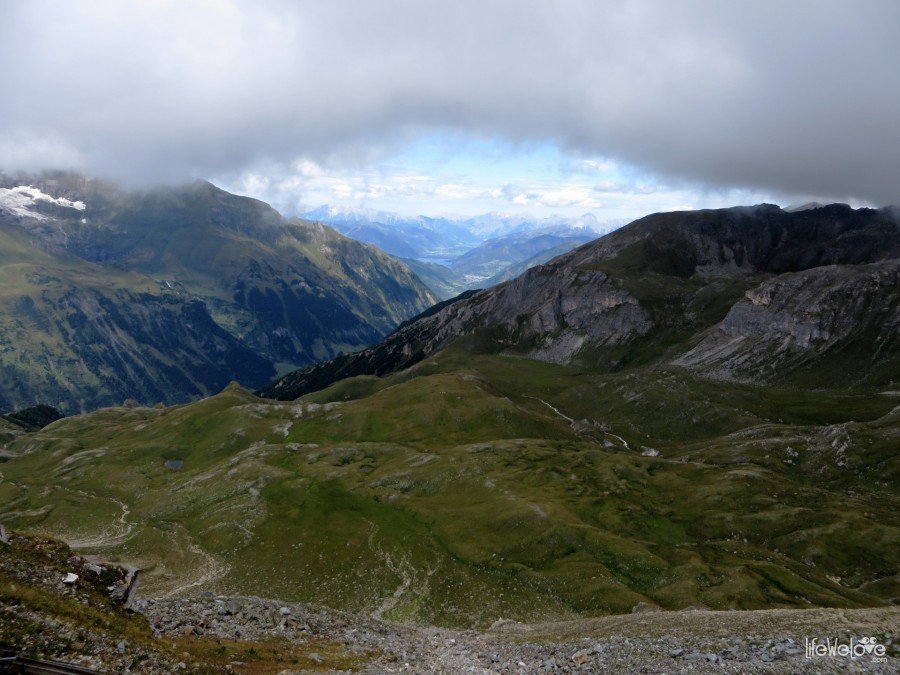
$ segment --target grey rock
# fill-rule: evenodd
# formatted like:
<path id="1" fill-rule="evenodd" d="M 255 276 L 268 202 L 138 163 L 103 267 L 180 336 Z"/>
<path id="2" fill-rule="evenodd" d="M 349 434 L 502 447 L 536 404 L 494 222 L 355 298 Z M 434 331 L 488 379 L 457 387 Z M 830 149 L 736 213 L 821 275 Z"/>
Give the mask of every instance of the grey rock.
<path id="1" fill-rule="evenodd" d="M 759 373 L 771 375 L 844 344 L 861 331 L 869 331 L 874 344 L 889 339 L 900 331 L 900 260 L 889 260 L 859 267 L 827 266 L 779 276 L 746 293 L 745 297 L 734 305 L 720 324 L 708 330 L 700 343 L 673 361 L 675 365 L 685 366 L 721 378 L 746 379 Z"/>

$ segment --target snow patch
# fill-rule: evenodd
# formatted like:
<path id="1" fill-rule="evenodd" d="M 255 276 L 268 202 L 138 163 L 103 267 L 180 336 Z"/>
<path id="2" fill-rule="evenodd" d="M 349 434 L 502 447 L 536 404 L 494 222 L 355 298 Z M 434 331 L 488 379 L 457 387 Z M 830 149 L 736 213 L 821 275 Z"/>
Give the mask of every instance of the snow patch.
<path id="1" fill-rule="evenodd" d="M 28 209 L 38 202 L 44 202 L 81 211 L 85 210 L 86 206 L 83 201 L 74 201 L 64 198 L 56 198 L 43 192 L 38 188 L 31 186 L 19 186 L 11 188 L 0 188 L 0 208 L 18 217 L 27 217 L 39 220 L 46 220 L 47 216 Z"/>

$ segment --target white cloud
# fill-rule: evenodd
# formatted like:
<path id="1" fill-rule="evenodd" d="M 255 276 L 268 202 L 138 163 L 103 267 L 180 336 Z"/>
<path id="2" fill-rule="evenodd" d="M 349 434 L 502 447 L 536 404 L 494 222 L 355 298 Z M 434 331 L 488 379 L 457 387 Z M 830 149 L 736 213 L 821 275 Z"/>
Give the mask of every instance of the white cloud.
<path id="1" fill-rule="evenodd" d="M 347 0 L 336 2 L 205 0 L 158 2 L 34 0 L 4 3 L 0 23 L 0 167 L 76 166 L 89 171 L 148 180 L 231 174 L 306 158 L 314 165 L 300 167 L 299 176 L 322 179 L 314 171 L 343 158 L 346 166 L 368 162 L 431 129 L 446 129 L 477 137 L 504 136 L 513 142 L 556 141 L 576 158 L 588 158 L 580 171 L 599 173 L 609 170 L 597 156 L 677 180 L 887 202 L 898 198 L 900 166 L 900 52 L 895 48 L 900 6 L 896 0 L 757 2 L 752 3 L 645 0 L 604 3 L 587 0 L 537 0 L 426 2 Z"/>
<path id="2" fill-rule="evenodd" d="M 501 189 L 477 185 L 454 183 L 446 183 L 438 186 L 434 189 L 434 195 L 442 199 L 459 200 L 467 200 L 483 198 L 491 198 L 493 199 L 501 197 Z"/>
<path id="3" fill-rule="evenodd" d="M 613 171 L 619 168 L 618 163 L 608 159 L 578 159 L 569 163 L 568 167 L 569 171 L 585 174 L 602 173 Z"/>
<path id="4" fill-rule="evenodd" d="M 553 208 L 576 206 L 586 208 L 596 208 L 601 206 L 601 203 L 595 198 L 594 193 L 590 188 L 579 186 L 569 186 L 557 189 L 547 190 L 539 194 L 536 198 L 537 203 Z"/>
<path id="5" fill-rule="evenodd" d="M 324 169 L 317 163 L 308 159 L 299 159 L 294 162 L 292 169 L 294 175 L 301 178 L 313 178 L 325 175 Z"/>
<path id="6" fill-rule="evenodd" d="M 339 198 L 344 198 L 348 197 L 354 193 L 353 188 L 346 183 L 340 183 L 332 186 L 331 187 L 332 192 Z"/>

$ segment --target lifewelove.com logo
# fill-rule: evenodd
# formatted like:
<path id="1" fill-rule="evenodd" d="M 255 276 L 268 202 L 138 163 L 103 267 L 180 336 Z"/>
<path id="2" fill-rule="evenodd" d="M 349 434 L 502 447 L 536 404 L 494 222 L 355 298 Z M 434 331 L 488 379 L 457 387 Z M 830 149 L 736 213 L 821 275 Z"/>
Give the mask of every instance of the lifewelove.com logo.
<path id="1" fill-rule="evenodd" d="M 874 662 L 887 662 L 885 645 L 880 645 L 875 637 L 862 637 L 860 638 L 851 638 L 847 641 L 843 641 L 839 638 L 825 638 L 824 641 L 817 638 L 810 639 L 806 637 L 805 644 L 805 656 L 810 659 L 820 657 L 842 657 L 854 659 L 869 658 Z"/>

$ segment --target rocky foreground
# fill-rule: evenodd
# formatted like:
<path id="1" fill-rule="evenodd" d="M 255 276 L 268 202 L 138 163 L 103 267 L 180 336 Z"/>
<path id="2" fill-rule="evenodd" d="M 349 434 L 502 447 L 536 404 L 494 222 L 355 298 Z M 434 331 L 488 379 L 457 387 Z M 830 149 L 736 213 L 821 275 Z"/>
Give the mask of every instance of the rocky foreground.
<path id="1" fill-rule="evenodd" d="M 166 636 L 196 635 L 231 640 L 265 640 L 277 637 L 293 642 L 320 640 L 345 646 L 363 672 L 470 673 L 577 673 L 600 672 L 633 673 L 719 672 L 738 673 L 858 672 L 897 673 L 900 665 L 895 637 L 900 626 L 900 612 L 896 609 L 837 610 L 825 609 L 806 610 L 650 612 L 553 624 L 527 625 L 501 620 L 485 632 L 402 626 L 307 605 L 241 597 L 210 596 L 198 599 L 140 600 L 134 608 L 146 614 L 154 628 Z M 887 650 L 883 663 L 866 658 L 805 657 L 805 638 L 836 639 L 843 641 L 872 636 Z M 311 652 L 311 662 L 324 665 L 324 657 Z M 236 661 L 227 665 L 238 672 L 244 664 Z"/>
<path id="2" fill-rule="evenodd" d="M 900 672 L 900 643 L 894 643 L 900 627 L 900 608 L 661 612 L 639 604 L 635 613 L 558 623 L 527 625 L 501 619 L 484 631 L 403 625 L 307 604 L 205 594 L 195 598 L 135 599 L 135 570 L 94 562 L 74 553 L 62 542 L 2 532 L 0 542 L 0 658 L 11 656 L 65 662 L 101 672 L 161 673 L 289 673 L 310 672 L 421 673 L 789 673 Z M 874 653 L 855 658 L 836 656 L 806 656 L 806 640 L 865 641 Z"/>

